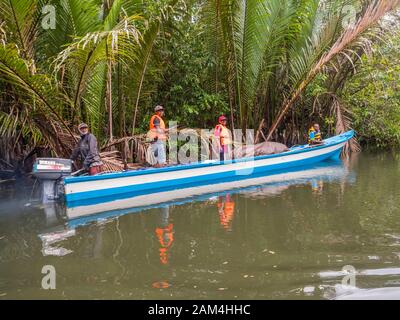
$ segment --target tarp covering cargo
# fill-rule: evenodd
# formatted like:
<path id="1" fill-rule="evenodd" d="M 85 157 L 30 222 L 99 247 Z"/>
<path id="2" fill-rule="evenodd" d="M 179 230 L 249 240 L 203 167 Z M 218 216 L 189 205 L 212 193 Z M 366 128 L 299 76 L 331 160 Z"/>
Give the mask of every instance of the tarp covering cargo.
<path id="1" fill-rule="evenodd" d="M 235 148 L 234 152 L 235 158 L 242 158 L 255 156 L 275 154 L 285 152 L 285 151 L 289 151 L 289 148 L 285 145 L 280 143 L 272 142 L 264 142 L 259 144 L 253 145 L 244 146 L 240 148 Z"/>

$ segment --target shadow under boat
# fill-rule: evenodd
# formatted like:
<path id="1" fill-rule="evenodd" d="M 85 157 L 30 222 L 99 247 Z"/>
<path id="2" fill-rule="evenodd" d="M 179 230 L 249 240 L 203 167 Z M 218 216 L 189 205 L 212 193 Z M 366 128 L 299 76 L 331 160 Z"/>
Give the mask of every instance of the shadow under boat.
<path id="1" fill-rule="evenodd" d="M 73 227 L 86 224 L 93 221 L 107 219 L 131 213 L 140 212 L 147 209 L 160 208 L 167 206 L 180 205 L 196 201 L 204 201 L 214 197 L 223 196 L 228 193 L 233 194 L 245 193 L 249 195 L 259 195 L 269 196 L 278 194 L 291 185 L 312 184 L 319 182 L 327 183 L 331 182 L 344 181 L 347 183 L 351 183 L 355 182 L 355 174 L 348 168 L 344 164 L 341 160 L 332 160 L 309 166 L 301 167 L 283 172 L 276 172 L 275 174 L 266 176 L 252 176 L 248 179 L 232 179 L 210 185 L 191 187 L 175 191 L 162 192 L 144 196 L 126 197 L 122 199 L 115 199 L 109 202 L 97 204 L 91 204 L 75 207 L 65 207 L 65 212 L 68 219 L 68 226 Z"/>

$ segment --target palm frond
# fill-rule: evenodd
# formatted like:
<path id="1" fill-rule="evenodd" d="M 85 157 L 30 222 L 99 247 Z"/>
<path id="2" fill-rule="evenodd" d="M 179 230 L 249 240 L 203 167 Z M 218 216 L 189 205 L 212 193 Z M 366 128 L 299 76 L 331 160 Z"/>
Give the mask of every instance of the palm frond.
<path id="1" fill-rule="evenodd" d="M 56 103 L 50 100 L 59 97 L 56 91 L 56 87 L 52 84 L 50 79 L 45 75 L 38 74 L 32 75 L 29 71 L 26 60 L 20 58 L 17 50 L 10 47 L 9 45 L 5 47 L 0 47 L 0 73 L 3 77 L 3 80 L 22 90 L 21 97 L 24 93 L 28 99 L 37 100 L 42 103 L 43 107 L 60 121 L 66 129 L 66 130 L 72 134 L 67 125 L 57 110 Z"/>
<path id="2" fill-rule="evenodd" d="M 133 121 L 132 131 L 132 135 L 134 134 L 136 123 L 138 109 L 142 91 L 144 79 L 149 65 L 151 56 L 158 34 L 160 30 L 160 23 L 157 21 L 148 28 L 145 33 L 139 50 L 136 50 L 135 55 L 135 60 L 136 62 L 133 74 L 134 74 L 134 79 L 133 79 L 135 99 Z"/>
<path id="3" fill-rule="evenodd" d="M 395 0 L 391 1 L 375 1 L 369 5 L 364 14 L 359 19 L 355 25 L 347 28 L 330 48 L 322 56 L 309 71 L 306 77 L 296 88 L 291 95 L 289 99 L 285 102 L 270 129 L 268 135 L 267 139 L 270 139 L 280 123 L 286 114 L 294 104 L 304 90 L 311 82 L 323 69 L 326 66 L 337 56 L 347 48 L 352 45 L 360 46 L 363 43 L 357 42 L 366 31 L 377 23 L 384 15 L 393 10 L 400 4 L 400 0 Z"/>

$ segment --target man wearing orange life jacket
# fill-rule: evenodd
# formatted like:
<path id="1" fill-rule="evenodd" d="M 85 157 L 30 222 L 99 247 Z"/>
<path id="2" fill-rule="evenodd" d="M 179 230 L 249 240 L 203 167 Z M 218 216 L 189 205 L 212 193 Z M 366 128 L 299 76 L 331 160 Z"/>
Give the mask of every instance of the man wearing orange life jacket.
<path id="1" fill-rule="evenodd" d="M 230 158 L 229 155 L 231 149 L 232 143 L 231 133 L 230 131 L 226 126 L 227 122 L 227 118 L 223 115 L 218 118 L 219 123 L 215 128 L 214 135 L 217 139 L 218 147 L 219 147 L 220 161 L 223 161 Z"/>
<path id="2" fill-rule="evenodd" d="M 168 130 L 165 125 L 164 121 L 162 118 L 164 115 L 164 108 L 159 105 L 155 107 L 155 114 L 151 117 L 150 122 L 150 127 L 149 136 L 151 144 L 151 150 L 156 158 L 156 162 L 155 167 L 160 167 L 166 165 L 166 146 L 167 134 Z"/>

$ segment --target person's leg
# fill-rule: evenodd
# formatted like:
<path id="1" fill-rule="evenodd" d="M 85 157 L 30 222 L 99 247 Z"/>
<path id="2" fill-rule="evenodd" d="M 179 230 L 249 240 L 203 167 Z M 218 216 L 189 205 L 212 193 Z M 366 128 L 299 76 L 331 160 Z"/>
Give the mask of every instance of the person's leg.
<path id="1" fill-rule="evenodd" d="M 161 141 L 159 141 L 158 144 L 158 164 L 162 165 L 166 165 L 166 151 L 165 142 Z"/>
<path id="2" fill-rule="evenodd" d="M 158 167 L 158 146 L 156 142 L 152 143 L 151 143 L 149 150 L 150 154 L 152 154 L 153 157 L 147 161 L 154 167 Z"/>
<path id="3" fill-rule="evenodd" d="M 221 150 L 220 153 L 220 161 L 224 161 L 225 155 L 225 154 L 224 150 Z"/>
<path id="4" fill-rule="evenodd" d="M 158 156 L 158 146 L 156 142 L 154 143 L 152 143 L 151 146 L 151 151 L 153 154 L 156 160 L 157 160 Z"/>
<path id="5" fill-rule="evenodd" d="M 101 173 L 102 169 L 102 166 L 92 166 L 94 167 L 90 167 L 89 170 L 89 175 L 95 175 Z"/>

